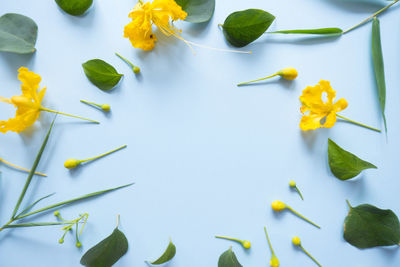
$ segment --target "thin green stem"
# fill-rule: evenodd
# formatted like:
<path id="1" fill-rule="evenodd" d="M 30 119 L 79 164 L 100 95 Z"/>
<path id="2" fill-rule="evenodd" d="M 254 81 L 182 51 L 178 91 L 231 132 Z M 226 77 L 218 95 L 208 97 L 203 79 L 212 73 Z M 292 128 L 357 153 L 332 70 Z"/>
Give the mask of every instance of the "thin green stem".
<path id="1" fill-rule="evenodd" d="M 322 267 L 322 266 L 309 252 L 305 250 L 303 246 L 301 244 L 300 247 L 303 251 L 303 252 L 307 254 L 307 256 L 309 256 L 318 266 Z"/>
<path id="2" fill-rule="evenodd" d="M 95 157 L 83 160 L 80 160 L 81 163 L 97 159 L 105 156 L 115 152 L 124 148 L 128 146 L 126 145 L 124 145 L 120 147 L 105 153 Z"/>
<path id="3" fill-rule="evenodd" d="M 93 120 L 82 117 L 77 116 L 65 113 L 64 113 L 57 111 L 49 109 L 42 107 L 41 106 L 40 110 L 43 111 L 54 113 L 67 116 L 80 119 L 92 122 L 98 124 L 100 124 L 100 122 Z"/>
<path id="4" fill-rule="evenodd" d="M 300 191 L 296 185 L 295 188 L 296 190 L 300 196 L 303 201 L 304 199 L 301 192 Z"/>
<path id="5" fill-rule="evenodd" d="M 221 236 L 215 236 L 216 238 L 230 240 L 240 243 L 244 242 L 243 241 L 238 239 L 229 237 Z"/>
<path id="6" fill-rule="evenodd" d="M 267 231 L 266 227 L 264 227 L 265 232 L 269 247 L 273 256 L 275 255 L 274 251 L 271 244 Z"/>
<path id="7" fill-rule="evenodd" d="M 133 68 L 135 67 L 135 65 L 129 61 L 129 60 L 117 53 L 115 53 L 116 55 L 128 64 Z"/>
<path id="8" fill-rule="evenodd" d="M 390 4 L 380 10 L 376 12 L 372 15 L 367 18 L 358 24 L 354 26 L 343 32 L 343 34 L 345 34 L 362 25 L 366 23 L 374 17 L 375 17 L 381 13 L 385 11 L 389 8 L 395 4 L 400 0 L 395 0 Z"/>
<path id="9" fill-rule="evenodd" d="M 352 207 L 350 203 L 349 200 L 346 199 L 346 202 L 351 210 Z"/>
<path id="10" fill-rule="evenodd" d="M 96 106 L 100 108 L 102 107 L 102 105 L 91 102 L 84 100 L 80 100 L 80 102 L 87 104 Z"/>
<path id="11" fill-rule="evenodd" d="M 265 80 L 279 75 L 280 74 L 276 73 L 275 74 L 262 78 L 250 81 L 237 84 L 237 86 L 241 86 L 247 84 L 259 81 Z"/>
<path id="12" fill-rule="evenodd" d="M 7 226 L 14 222 L 16 220 L 12 219 L 10 221 L 3 225 L 0 229 L 0 231 L 1 231 L 7 228 Z"/>
<path id="13" fill-rule="evenodd" d="M 289 210 L 299 217 L 313 225 L 318 228 L 322 228 L 321 227 L 310 220 L 304 217 L 304 216 L 297 212 L 289 206 L 286 206 Z"/>
<path id="14" fill-rule="evenodd" d="M 5 159 L 0 158 L 0 162 L 1 162 L 14 168 L 20 170 L 24 171 L 29 173 L 30 171 L 30 170 L 23 168 L 11 163 L 4 160 Z M 42 173 L 35 172 L 34 174 L 39 175 L 45 177 L 47 177 L 47 175 Z"/>
<path id="15" fill-rule="evenodd" d="M 338 114 L 336 114 L 336 116 L 344 120 L 346 120 L 352 123 L 360 126 L 374 131 L 381 132 L 381 130 L 371 127 L 361 123 L 355 121 L 342 116 Z"/>

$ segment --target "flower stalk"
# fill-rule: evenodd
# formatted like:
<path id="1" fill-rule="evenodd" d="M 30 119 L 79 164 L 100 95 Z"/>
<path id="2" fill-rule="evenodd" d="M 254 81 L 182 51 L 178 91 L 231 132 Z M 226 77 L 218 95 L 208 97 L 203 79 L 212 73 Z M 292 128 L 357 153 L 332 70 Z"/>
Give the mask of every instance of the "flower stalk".
<path id="1" fill-rule="evenodd" d="M 355 121 L 345 117 L 338 114 L 336 114 L 336 116 L 342 119 L 352 123 L 360 126 L 377 132 L 381 132 L 382 131 L 378 129 L 361 123 Z"/>
<path id="2" fill-rule="evenodd" d="M 249 241 L 237 239 L 236 238 L 221 236 L 215 236 L 216 238 L 229 240 L 237 242 L 241 244 L 245 249 L 249 249 L 251 247 L 251 243 Z"/>
<path id="3" fill-rule="evenodd" d="M 92 102 L 91 102 L 84 100 L 80 100 L 80 102 L 90 105 L 95 106 L 101 109 L 106 112 L 109 112 L 111 108 L 109 104 L 99 104 Z"/>
<path id="4" fill-rule="evenodd" d="M 62 115 L 71 117 L 80 119 L 92 122 L 98 124 L 100 124 L 100 122 L 86 118 L 82 117 L 69 114 L 57 111 L 42 107 L 40 107 L 39 111 L 44 111 L 53 113 Z"/>
<path id="5" fill-rule="evenodd" d="M 137 66 L 136 66 L 127 59 L 120 55 L 121 54 L 115 53 L 117 56 L 129 65 L 131 66 L 133 72 L 136 74 L 140 73 L 140 68 Z"/>
<path id="6" fill-rule="evenodd" d="M 304 249 L 304 248 L 301 243 L 301 241 L 299 237 L 294 237 L 292 240 L 293 245 L 297 246 L 298 247 L 309 257 L 319 266 L 322 267 L 322 266 L 308 251 Z"/>
<path id="7" fill-rule="evenodd" d="M 271 254 L 270 265 L 272 267 L 279 267 L 279 261 L 272 247 L 267 231 L 266 227 L 264 227 L 265 234 L 268 242 L 269 247 L 271 251 L 272 256 Z"/>
<path id="8" fill-rule="evenodd" d="M 30 170 L 23 168 L 11 163 L 6 161 L 2 158 L 0 158 L 0 162 L 1 162 L 16 169 L 27 172 L 28 172 L 29 174 Z M 47 177 L 47 175 L 42 173 L 36 172 L 34 174 L 45 177 Z"/>
<path id="9" fill-rule="evenodd" d="M 290 181 L 289 184 L 289 186 L 295 190 L 296 190 L 296 191 L 300 196 L 303 201 L 304 199 L 301 192 L 297 186 L 295 182 L 296 181 Z"/>
<path id="10" fill-rule="evenodd" d="M 305 217 L 293 209 L 291 207 L 280 201 L 276 201 L 272 202 L 271 206 L 274 211 L 278 212 L 282 211 L 286 209 L 290 210 L 290 211 L 302 219 L 306 221 L 311 224 L 320 229 L 321 227 Z"/>

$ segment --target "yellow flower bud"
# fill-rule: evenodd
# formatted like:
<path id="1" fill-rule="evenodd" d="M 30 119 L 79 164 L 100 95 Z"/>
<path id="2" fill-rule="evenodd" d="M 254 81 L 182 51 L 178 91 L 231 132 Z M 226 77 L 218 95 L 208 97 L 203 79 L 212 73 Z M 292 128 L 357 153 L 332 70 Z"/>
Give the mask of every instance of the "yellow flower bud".
<path id="1" fill-rule="evenodd" d="M 82 247 L 82 246 L 81 242 L 77 241 L 79 242 L 76 242 L 76 247 L 78 248 Z"/>
<path id="2" fill-rule="evenodd" d="M 64 164 L 65 168 L 70 169 L 76 168 L 76 167 L 80 165 L 81 161 L 80 161 L 76 159 L 69 159 L 67 160 L 66 160 Z"/>
<path id="3" fill-rule="evenodd" d="M 101 105 L 101 108 L 102 110 L 107 112 L 110 111 L 110 105 L 108 104 L 105 104 Z"/>
<path id="4" fill-rule="evenodd" d="M 293 237 L 292 242 L 295 246 L 300 246 L 301 245 L 301 241 L 299 237 Z"/>
<path id="5" fill-rule="evenodd" d="M 60 212 L 58 210 L 53 213 L 54 215 L 55 216 L 59 216 L 60 214 Z"/>
<path id="6" fill-rule="evenodd" d="M 137 74 L 140 72 L 140 68 L 136 66 L 133 67 L 133 71 L 136 75 Z"/>
<path id="7" fill-rule="evenodd" d="M 272 257 L 270 261 L 270 266 L 273 267 L 279 267 L 280 265 L 279 261 L 277 257 Z"/>
<path id="8" fill-rule="evenodd" d="M 243 241 L 242 244 L 245 249 L 249 249 L 251 247 L 251 243 L 248 241 Z"/>
<path id="9" fill-rule="evenodd" d="M 58 242 L 60 243 L 58 244 L 63 244 L 64 243 L 64 239 L 62 238 L 61 239 L 60 238 Z"/>
<path id="10" fill-rule="evenodd" d="M 278 212 L 284 210 L 286 208 L 286 204 L 280 201 L 273 201 L 271 205 L 273 210 Z"/>
<path id="11" fill-rule="evenodd" d="M 297 78 L 298 74 L 297 70 L 293 68 L 289 67 L 291 68 L 286 68 L 279 71 L 278 74 L 279 75 L 283 78 L 289 80 L 293 80 Z"/>
<path id="12" fill-rule="evenodd" d="M 296 182 L 294 181 L 290 181 L 289 184 L 290 187 L 296 187 Z"/>

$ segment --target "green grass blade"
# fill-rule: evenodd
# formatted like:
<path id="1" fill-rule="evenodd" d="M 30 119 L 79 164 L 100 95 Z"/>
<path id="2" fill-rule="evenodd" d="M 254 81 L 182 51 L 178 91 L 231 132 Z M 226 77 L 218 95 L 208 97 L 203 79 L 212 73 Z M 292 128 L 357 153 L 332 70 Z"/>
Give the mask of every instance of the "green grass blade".
<path id="1" fill-rule="evenodd" d="M 27 207 L 17 215 L 15 216 L 18 217 L 27 212 L 31 209 L 38 203 L 43 200 L 54 195 L 56 193 L 52 193 L 37 200 Z"/>
<path id="2" fill-rule="evenodd" d="M 46 226 L 62 225 L 66 225 L 71 223 L 65 222 L 54 222 L 52 223 L 31 223 L 15 224 L 11 224 L 3 227 L 3 229 L 12 228 L 20 228 L 29 227 Z"/>
<path id="3" fill-rule="evenodd" d="M 307 29 L 287 30 L 270 32 L 269 33 L 291 34 L 303 34 L 322 35 L 333 35 L 331 36 L 337 35 L 341 35 L 343 32 L 343 30 L 339 28 L 322 28 L 318 29 Z"/>
<path id="4" fill-rule="evenodd" d="M 28 188 L 35 173 L 37 167 L 39 163 L 44 150 L 46 146 L 51 132 L 55 121 L 55 117 L 51 124 L 47 134 L 37 155 L 33 165 L 31 169 L 25 184 L 20 195 L 16 205 L 12 214 L 11 218 L 14 219 L 22 202 Z"/>
<path id="5" fill-rule="evenodd" d="M 372 24 L 372 56 L 375 75 L 376 82 L 378 91 L 378 96 L 382 114 L 384 122 L 385 130 L 387 133 L 387 127 L 385 114 L 386 92 L 386 85 L 385 78 L 384 63 L 381 43 L 380 24 L 379 20 L 375 17 Z"/>
<path id="6" fill-rule="evenodd" d="M 134 183 L 130 183 L 130 184 L 125 185 L 114 188 L 108 189 L 101 191 L 96 192 L 88 194 L 69 200 L 57 203 L 43 208 L 26 214 L 20 216 L 15 218 L 16 219 L 20 219 L 29 216 L 45 211 L 58 207 L 65 205 L 74 203 L 75 202 L 93 197 L 105 194 L 109 192 L 124 188 L 129 186 L 133 184 Z"/>

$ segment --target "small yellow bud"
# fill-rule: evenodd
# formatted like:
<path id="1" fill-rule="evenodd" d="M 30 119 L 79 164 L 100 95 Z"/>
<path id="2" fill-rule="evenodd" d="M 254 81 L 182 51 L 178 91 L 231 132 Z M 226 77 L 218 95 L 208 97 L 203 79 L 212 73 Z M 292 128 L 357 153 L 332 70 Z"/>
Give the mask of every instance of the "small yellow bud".
<path id="1" fill-rule="evenodd" d="M 108 104 L 105 104 L 101 105 L 101 108 L 102 110 L 107 112 L 110 111 L 110 105 Z"/>
<path id="2" fill-rule="evenodd" d="M 297 78 L 298 74 L 297 70 L 293 68 L 289 67 L 291 68 L 286 68 L 279 71 L 278 74 L 279 75 L 283 78 L 289 80 L 293 80 Z"/>
<path id="3" fill-rule="evenodd" d="M 293 237 L 292 242 L 295 246 L 300 246 L 301 245 L 301 241 L 299 237 Z"/>
<path id="4" fill-rule="evenodd" d="M 55 216 L 59 216 L 60 214 L 60 212 L 58 210 L 53 213 L 54 215 Z"/>
<path id="5" fill-rule="evenodd" d="M 251 243 L 248 241 L 243 241 L 242 244 L 245 249 L 249 249 L 251 247 Z"/>
<path id="6" fill-rule="evenodd" d="M 79 242 L 76 242 L 76 247 L 78 248 L 82 247 L 82 246 L 81 242 L 77 241 Z"/>
<path id="7" fill-rule="evenodd" d="M 279 261 L 277 257 L 272 257 L 270 261 L 270 266 L 273 267 L 279 267 L 280 265 Z"/>
<path id="8" fill-rule="evenodd" d="M 59 239 L 58 243 L 61 244 L 65 243 L 64 242 L 64 239 L 62 238 L 60 239 Z"/>
<path id="9" fill-rule="evenodd" d="M 76 159 L 69 159 L 67 160 L 66 160 L 64 164 L 65 168 L 70 169 L 76 168 L 76 167 L 80 165 L 81 161 L 80 161 Z"/>
<path id="10" fill-rule="evenodd" d="M 296 187 L 296 182 L 294 181 L 290 181 L 289 184 L 290 187 Z"/>
<path id="11" fill-rule="evenodd" d="M 286 204 L 280 201 L 273 201 L 271 205 L 273 210 L 278 212 L 284 210 L 286 208 Z"/>
<path id="12" fill-rule="evenodd" d="M 140 68 L 136 66 L 133 67 L 133 71 L 136 75 L 137 74 L 140 72 Z"/>

